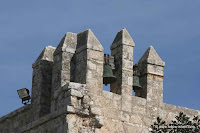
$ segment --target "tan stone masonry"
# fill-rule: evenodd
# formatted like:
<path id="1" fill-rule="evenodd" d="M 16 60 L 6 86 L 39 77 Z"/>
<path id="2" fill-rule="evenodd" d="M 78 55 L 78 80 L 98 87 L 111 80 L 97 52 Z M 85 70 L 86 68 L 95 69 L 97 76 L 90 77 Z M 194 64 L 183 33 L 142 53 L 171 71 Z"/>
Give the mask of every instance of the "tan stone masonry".
<path id="1" fill-rule="evenodd" d="M 140 74 L 140 82 L 142 89 L 137 92 L 136 97 L 132 95 L 133 89 L 132 85 L 133 75 L 133 59 L 135 43 L 126 29 L 122 29 L 116 36 L 111 46 L 111 55 L 114 59 L 113 74 L 117 77 L 117 81 L 111 84 L 111 92 L 103 91 L 103 82 L 104 48 L 90 29 L 79 33 L 66 33 L 59 44 L 56 48 L 49 46 L 44 49 L 33 65 L 32 96 L 31 104 L 27 105 L 12 112 L 0 118 L 0 133 L 148 133 L 151 125 L 155 120 L 158 115 L 167 121 L 170 121 L 181 111 L 189 116 L 200 115 L 200 111 L 163 103 L 163 88 L 164 68 L 165 64 L 151 45 L 138 62 L 138 71 Z"/>

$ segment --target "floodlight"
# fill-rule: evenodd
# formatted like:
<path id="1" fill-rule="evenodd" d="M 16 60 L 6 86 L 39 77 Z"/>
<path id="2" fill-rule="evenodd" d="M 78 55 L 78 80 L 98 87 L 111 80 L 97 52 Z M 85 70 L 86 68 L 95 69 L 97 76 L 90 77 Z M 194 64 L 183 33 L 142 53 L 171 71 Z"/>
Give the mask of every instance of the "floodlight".
<path id="1" fill-rule="evenodd" d="M 25 106 L 28 102 L 29 104 L 30 99 L 31 99 L 29 94 L 29 90 L 27 88 L 23 88 L 18 90 L 17 91 L 20 98 L 21 100 L 22 98 L 22 102 Z"/>

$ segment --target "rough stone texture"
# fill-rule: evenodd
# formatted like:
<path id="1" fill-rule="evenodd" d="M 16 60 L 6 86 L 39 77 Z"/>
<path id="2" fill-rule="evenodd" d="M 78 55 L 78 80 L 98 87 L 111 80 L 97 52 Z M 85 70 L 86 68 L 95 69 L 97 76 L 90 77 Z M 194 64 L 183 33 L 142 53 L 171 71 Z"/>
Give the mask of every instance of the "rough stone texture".
<path id="1" fill-rule="evenodd" d="M 89 89 L 90 92 L 93 93 L 100 93 L 103 86 L 103 78 L 102 80 L 103 72 L 103 61 L 104 57 L 103 48 L 102 46 L 96 37 L 90 29 L 88 30 L 87 30 L 78 34 L 77 40 L 78 44 L 77 45 L 76 56 L 75 63 L 76 61 L 75 74 L 75 82 L 79 83 L 86 84 Z"/>
<path id="2" fill-rule="evenodd" d="M 103 57 L 104 55 L 102 46 L 90 29 L 77 34 L 73 33 L 67 33 L 61 41 L 56 49 L 50 46 L 46 47 L 33 65 L 32 101 L 30 105 L 27 105 L 7 115 L 0 118 L 0 133 L 148 133 L 151 125 L 158 115 L 167 121 L 171 121 L 180 111 L 182 111 L 189 116 L 200 115 L 200 111 L 190 109 L 167 104 L 163 102 L 163 68 L 165 64 L 156 52 L 154 48 L 150 46 L 138 63 L 138 70 L 140 73 L 140 81 L 142 86 L 141 97 L 132 96 L 133 56 L 133 48 L 135 45 L 126 29 L 122 29 L 117 35 L 111 47 L 111 51 L 115 62 L 113 67 L 115 76 L 118 78 L 117 82 L 111 85 L 111 92 L 107 92 L 102 89 L 103 85 Z"/>
<path id="3" fill-rule="evenodd" d="M 66 84 L 70 82 L 71 75 L 74 75 L 73 71 L 74 63 L 73 57 L 75 56 L 75 52 L 77 44 L 77 34 L 73 33 L 66 33 L 66 35 L 64 36 L 59 44 L 56 49 L 53 55 L 53 59 L 54 63 L 53 62 L 52 78 L 51 103 L 51 110 L 52 112 L 59 109 L 62 104 L 62 103 L 64 96 L 60 89 L 62 87 Z"/>
<path id="4" fill-rule="evenodd" d="M 141 74 L 140 79 L 142 87 L 142 89 L 140 93 L 141 95 L 141 97 L 146 98 L 147 102 L 147 111 L 148 109 L 147 115 L 148 117 L 155 118 L 158 116 L 160 109 L 161 106 L 162 108 L 163 100 L 163 68 L 165 64 L 159 56 L 155 50 L 152 46 L 150 46 L 141 58 L 138 63 L 138 68 Z"/>
<path id="5" fill-rule="evenodd" d="M 118 94 L 127 95 L 132 95 L 132 89 L 133 71 L 133 48 L 135 45 L 131 37 L 126 29 L 125 28 L 118 32 L 110 48 L 111 50 L 111 55 L 114 56 L 115 63 L 115 67 L 114 74 L 117 78 L 117 81 L 111 84 L 111 92 Z M 130 96 L 125 96 L 122 98 L 124 102 L 130 102 L 130 100 L 128 100 L 132 98 L 126 98 Z"/>
<path id="6" fill-rule="evenodd" d="M 55 48 L 51 46 L 47 46 L 42 52 L 34 64 L 32 65 L 33 69 L 32 88 L 32 107 L 35 111 L 34 112 L 35 119 L 39 119 L 38 118 L 43 116 L 46 114 L 50 113 L 51 105 L 51 94 L 52 78 L 53 60 L 53 54 L 56 48 Z"/>

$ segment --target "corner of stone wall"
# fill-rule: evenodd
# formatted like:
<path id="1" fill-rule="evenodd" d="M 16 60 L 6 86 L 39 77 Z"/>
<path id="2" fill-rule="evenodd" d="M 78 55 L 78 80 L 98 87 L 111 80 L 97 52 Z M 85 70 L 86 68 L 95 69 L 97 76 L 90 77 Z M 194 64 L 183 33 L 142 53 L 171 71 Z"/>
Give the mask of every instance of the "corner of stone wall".
<path id="1" fill-rule="evenodd" d="M 77 41 L 76 57 L 75 61 L 76 63 L 75 72 L 75 78 L 74 82 L 85 84 L 86 84 L 89 90 L 87 90 L 93 94 L 101 95 L 99 94 L 101 93 L 103 86 L 103 60 L 104 58 L 103 47 L 91 30 L 90 29 L 83 32 L 79 33 L 78 32 Z"/>
<path id="2" fill-rule="evenodd" d="M 35 118 L 36 119 L 37 119 L 45 115 L 50 113 L 51 105 L 51 92 L 52 78 L 53 60 L 53 54 L 55 50 L 55 48 L 51 46 L 48 46 L 44 48 L 39 57 L 37 58 L 36 62 L 32 65 L 33 69 L 32 88 L 32 93 L 31 100 L 32 108 Z"/>
<path id="3" fill-rule="evenodd" d="M 34 119 L 34 116 L 32 115 L 33 111 L 31 110 L 32 106 L 30 104 L 28 105 L 24 106 L 0 118 L 0 132 L 3 133 L 12 133 L 19 132 L 20 129 L 19 128 L 26 125 L 27 123 L 31 123 Z"/>
<path id="4" fill-rule="evenodd" d="M 140 77 L 140 81 L 142 86 L 141 92 L 141 96 L 147 100 L 147 116 L 154 118 L 156 118 L 159 113 L 159 111 L 163 104 L 163 69 L 165 64 L 159 56 L 155 50 L 152 46 L 150 46 L 141 58 L 138 63 L 138 68 L 141 75 Z"/>
<path id="5" fill-rule="evenodd" d="M 70 82 L 72 76 L 69 75 L 74 75 L 73 71 L 72 70 L 73 68 L 72 67 L 74 63 L 72 60 L 75 55 L 75 53 L 77 45 L 77 34 L 75 33 L 66 33 L 57 47 L 53 55 L 53 61 L 54 61 L 52 73 L 52 78 L 51 103 L 51 112 L 58 110 L 63 103 L 62 102 L 64 98 L 65 98 L 61 88 L 65 85 Z"/>
<path id="6" fill-rule="evenodd" d="M 65 92 L 66 97 L 67 113 L 66 117 L 67 125 L 67 132 L 72 133 L 78 132 L 85 133 L 94 132 L 100 128 L 104 125 L 104 121 L 102 116 L 101 115 L 101 111 L 99 107 L 93 106 L 94 102 L 91 97 L 88 93 L 88 89 L 86 85 L 87 84 L 83 84 L 70 82 L 70 83 L 66 85 L 63 87 L 63 91 Z"/>

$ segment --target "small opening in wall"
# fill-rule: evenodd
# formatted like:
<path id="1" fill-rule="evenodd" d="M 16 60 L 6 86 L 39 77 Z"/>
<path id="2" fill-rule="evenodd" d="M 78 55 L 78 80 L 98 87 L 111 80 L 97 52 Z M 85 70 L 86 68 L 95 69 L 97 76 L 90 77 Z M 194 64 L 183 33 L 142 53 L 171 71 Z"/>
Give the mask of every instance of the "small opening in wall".
<path id="1" fill-rule="evenodd" d="M 132 94 L 134 97 L 135 95 L 135 93 L 133 89 Z"/>
<path id="2" fill-rule="evenodd" d="M 103 86 L 103 90 L 111 92 L 110 91 L 110 84 L 106 85 L 108 86 L 104 85 Z"/>

